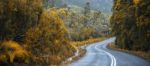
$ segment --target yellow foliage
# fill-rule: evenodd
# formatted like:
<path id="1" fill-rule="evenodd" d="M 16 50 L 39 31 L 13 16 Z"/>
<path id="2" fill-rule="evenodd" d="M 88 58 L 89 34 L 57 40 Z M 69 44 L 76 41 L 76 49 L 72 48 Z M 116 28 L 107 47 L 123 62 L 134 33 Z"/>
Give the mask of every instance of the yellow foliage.
<path id="1" fill-rule="evenodd" d="M 10 62 L 13 62 L 15 58 L 16 59 L 20 59 L 25 61 L 26 63 L 28 61 L 29 55 L 27 51 L 20 46 L 17 42 L 11 41 L 4 41 L 0 46 L 3 50 L 1 54 L 3 55 L 0 55 L 0 57 L 4 57 L 3 58 L 7 57 L 7 60 L 8 58 Z"/>
<path id="2" fill-rule="evenodd" d="M 39 24 L 35 27 L 29 29 L 26 33 L 26 40 L 27 44 L 34 44 L 31 46 L 36 45 L 38 44 L 36 43 L 40 44 L 40 42 L 38 42 L 42 39 L 40 38 L 44 38 L 41 40 L 43 40 L 45 41 L 41 43 L 43 44 L 47 44 L 45 45 L 52 44 L 62 44 L 59 42 L 63 40 L 61 39 L 64 39 L 65 34 L 67 33 L 67 29 L 65 28 L 63 20 L 61 19 L 59 15 L 60 13 L 57 9 L 53 8 L 48 10 L 43 11 L 42 15 L 41 13 Z"/>
<path id="3" fill-rule="evenodd" d="M 82 41 L 70 42 L 72 46 L 76 49 L 79 47 L 87 45 L 92 43 L 101 41 L 105 39 L 106 38 L 93 38 L 86 40 Z"/>
<path id="4" fill-rule="evenodd" d="M 22 49 L 20 45 L 13 41 L 9 41 L 7 42 L 3 42 L 1 46 L 8 49 L 11 48 L 13 48 L 17 50 L 20 49 Z"/>
<path id="5" fill-rule="evenodd" d="M 42 31 L 38 28 L 30 28 L 26 33 L 26 39 L 25 40 L 27 44 L 31 44 L 37 41 L 38 39 L 36 38 L 39 38 L 42 33 Z M 28 47 L 30 45 L 25 46 Z"/>
<path id="6" fill-rule="evenodd" d="M 116 4 L 113 5 L 115 5 L 114 9 L 120 9 L 121 8 L 120 4 L 121 6 L 120 0 L 117 0 Z"/>
<path id="7" fill-rule="evenodd" d="M 73 56 L 74 48 L 68 43 L 66 33 L 67 35 L 67 29 L 66 29 L 63 21 L 61 17 L 65 15 L 64 9 L 60 9 L 53 8 L 46 10 L 45 10 L 42 12 L 39 18 L 39 23 L 37 24 L 38 25 L 29 29 L 28 30 L 26 33 L 25 41 L 26 43 L 33 55 L 35 55 L 40 58 L 41 58 L 41 54 L 44 55 L 50 54 L 49 55 L 48 60 L 50 65 L 53 64 L 58 64 L 62 61 L 68 57 L 70 57 L 72 54 Z M 45 60 L 45 58 L 42 60 L 47 61 L 47 57 Z M 37 60 L 35 59 L 35 61 L 39 61 Z"/>
<path id="8" fill-rule="evenodd" d="M 40 21 L 41 24 L 39 25 L 41 25 L 41 28 L 50 29 L 49 32 L 54 33 L 55 34 L 59 32 L 61 34 L 57 36 L 60 37 L 59 38 L 63 36 L 65 32 L 66 34 L 67 30 L 64 25 L 63 21 L 60 17 L 59 14 L 61 13 L 56 9 L 49 9 L 51 10 L 47 10 L 43 12 L 41 16 Z M 55 36 L 56 39 L 58 37 L 56 36 Z M 44 27 L 42 27 L 42 26 L 46 26 Z M 56 30 L 57 30 L 57 31 L 56 32 Z"/>
<path id="9" fill-rule="evenodd" d="M 67 9 L 63 8 L 59 9 L 58 8 L 57 13 L 62 17 L 67 17 L 68 16 Z"/>
<path id="10" fill-rule="evenodd" d="M 140 0 L 133 0 L 133 1 L 135 5 L 140 5 L 138 4 L 142 1 Z"/>

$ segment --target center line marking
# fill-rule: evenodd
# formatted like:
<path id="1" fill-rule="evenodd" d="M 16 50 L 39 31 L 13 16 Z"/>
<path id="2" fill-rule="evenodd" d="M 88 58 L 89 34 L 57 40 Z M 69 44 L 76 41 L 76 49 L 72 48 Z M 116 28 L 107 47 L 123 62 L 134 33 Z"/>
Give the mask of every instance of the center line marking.
<path id="1" fill-rule="evenodd" d="M 99 47 L 96 47 L 100 45 L 96 45 L 95 48 L 96 50 L 101 51 L 107 54 L 111 59 L 111 66 L 116 66 L 116 60 L 114 56 L 110 53 L 105 51 L 98 48 Z"/>

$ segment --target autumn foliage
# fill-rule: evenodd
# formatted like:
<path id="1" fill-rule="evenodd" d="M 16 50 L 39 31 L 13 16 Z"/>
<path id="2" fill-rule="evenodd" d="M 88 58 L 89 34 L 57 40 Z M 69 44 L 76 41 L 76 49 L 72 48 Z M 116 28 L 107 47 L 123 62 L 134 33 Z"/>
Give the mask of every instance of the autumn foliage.
<path id="1" fill-rule="evenodd" d="M 102 11 L 91 10 L 90 4 L 88 1 L 85 5 L 85 8 L 81 8 L 80 10 L 80 14 L 78 11 L 76 12 L 68 7 L 66 3 L 64 7 L 55 7 L 55 1 L 60 1 L 58 0 L 0 0 L 0 63 L 5 64 L 2 66 L 38 66 L 36 65 L 43 66 L 54 66 L 58 65 L 64 61 L 68 58 L 74 55 L 74 54 L 76 47 L 72 41 L 81 41 L 91 39 L 91 40 L 79 43 L 78 46 L 80 46 L 87 43 L 90 43 L 98 41 L 97 39 L 95 40 L 91 38 L 97 38 L 102 36 L 104 30 L 105 31 L 109 32 L 108 28 L 109 26 L 104 14 L 100 12 Z M 143 17 L 144 16 L 142 16 L 137 19 L 142 22 Z M 142 26 L 146 24 L 140 24 L 137 26 Z M 139 3 L 135 3 L 137 4 L 136 7 Z"/>
<path id="2" fill-rule="evenodd" d="M 0 0 L 0 29 L 1 27 L 0 34 L 0 40 L 10 39 L 14 40 L 15 38 L 17 41 L 16 37 L 19 37 L 23 35 L 24 33 L 25 35 L 25 31 L 32 26 L 36 25 L 37 22 L 38 24 L 38 20 L 40 15 L 42 11 L 42 1 L 40 0 Z"/>
<path id="3" fill-rule="evenodd" d="M 73 52 L 74 52 L 74 48 L 68 43 L 67 32 L 67 31 L 63 23 L 63 20 L 60 18 L 59 13 L 60 15 L 59 9 L 51 8 L 53 9 L 46 10 L 42 12 L 44 13 L 42 13 L 40 18 L 39 23 L 37 26 L 32 28 L 27 31 L 26 36 L 26 41 L 27 43 L 25 44 L 28 44 L 29 48 L 32 52 L 33 53 L 37 56 L 42 58 L 44 56 L 49 56 L 44 58 L 46 59 L 45 60 L 47 59 L 45 58 L 49 58 L 49 63 L 50 61 L 52 62 L 48 64 L 58 64 L 66 58 L 70 56 L 72 56 Z M 44 59 L 43 60 L 44 62 Z"/>
<path id="4" fill-rule="evenodd" d="M 65 13 L 60 9 L 54 8 L 48 9 L 44 9 L 42 3 L 43 5 L 43 1 L 41 0 L 0 0 L 0 63 L 3 63 L 13 66 L 19 65 L 20 66 L 20 63 L 22 63 L 21 66 L 24 65 L 26 66 L 41 65 L 47 66 L 52 65 L 57 65 L 59 64 L 67 58 L 73 55 L 73 54 L 75 50 L 73 46 L 69 44 L 67 36 L 67 30 L 64 25 L 64 23 L 62 19 L 62 16 L 65 16 Z M 18 61 L 15 60 L 17 59 Z"/>
<path id="5" fill-rule="evenodd" d="M 121 48 L 124 49 L 132 50 L 136 50 L 149 51 L 150 48 L 149 43 L 150 36 L 149 33 L 150 35 L 149 28 L 150 22 L 149 15 L 150 17 L 149 7 L 150 1 L 146 0 L 114 0 L 113 13 L 113 15 L 111 19 L 112 30 L 114 34 L 116 37 L 116 45 Z"/>
<path id="6" fill-rule="evenodd" d="M 3 44 L 0 45 L 1 50 L 0 53 L 0 62 L 3 63 L 1 62 L 5 63 L 9 63 L 10 61 L 10 63 L 17 62 L 19 61 L 20 63 L 21 61 L 24 62 L 28 63 L 30 57 L 28 52 L 21 46 L 16 42 L 12 41 L 5 41 L 1 43 Z"/>

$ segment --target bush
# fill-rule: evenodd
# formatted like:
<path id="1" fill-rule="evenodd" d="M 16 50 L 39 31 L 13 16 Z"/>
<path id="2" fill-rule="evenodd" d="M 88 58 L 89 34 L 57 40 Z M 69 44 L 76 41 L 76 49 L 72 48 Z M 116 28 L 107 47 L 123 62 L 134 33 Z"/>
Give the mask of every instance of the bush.
<path id="1" fill-rule="evenodd" d="M 72 56 L 75 49 L 69 44 L 67 36 L 67 29 L 65 28 L 63 20 L 62 20 L 60 15 L 58 14 L 60 14 L 60 10 L 59 9 L 51 8 L 53 9 L 43 11 L 43 13 L 41 15 L 40 20 L 38 25 L 34 27 L 29 29 L 26 33 L 26 41 L 25 41 L 29 49 L 35 56 L 40 57 L 47 55 L 49 56 L 60 57 L 59 60 L 59 61 L 53 59 L 55 58 L 50 58 L 49 61 L 55 61 L 57 62 L 52 62 L 49 64 L 61 63 L 59 62 L 70 56 Z M 43 59 L 43 60 L 47 60 L 45 59 L 47 58 Z"/>
<path id="2" fill-rule="evenodd" d="M 2 44 L 0 46 L 1 50 L 0 55 L 0 61 L 4 62 L 8 62 L 13 63 L 16 59 L 16 62 L 20 62 L 20 61 L 24 62 L 28 62 L 29 60 L 29 55 L 27 51 L 16 42 L 9 40 L 11 41 L 6 41 L 2 42 Z"/>

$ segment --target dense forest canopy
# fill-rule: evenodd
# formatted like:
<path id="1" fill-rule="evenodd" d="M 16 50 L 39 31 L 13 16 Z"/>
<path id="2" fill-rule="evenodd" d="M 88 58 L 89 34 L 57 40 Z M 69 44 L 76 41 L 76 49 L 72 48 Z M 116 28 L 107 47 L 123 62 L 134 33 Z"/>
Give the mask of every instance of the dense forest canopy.
<path id="1" fill-rule="evenodd" d="M 150 5 L 150 1 L 146 0 L 114 0 L 113 13 L 111 20 L 112 30 L 113 32 L 116 37 L 116 45 L 121 48 L 126 49 L 132 50 L 136 50 L 149 51 L 150 47 L 149 44 L 150 44 L 149 40 L 150 38 L 150 34 L 149 30 L 150 26 L 150 8 L 149 10 Z"/>

